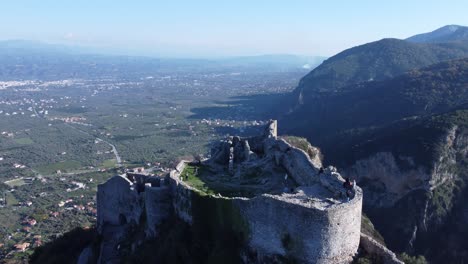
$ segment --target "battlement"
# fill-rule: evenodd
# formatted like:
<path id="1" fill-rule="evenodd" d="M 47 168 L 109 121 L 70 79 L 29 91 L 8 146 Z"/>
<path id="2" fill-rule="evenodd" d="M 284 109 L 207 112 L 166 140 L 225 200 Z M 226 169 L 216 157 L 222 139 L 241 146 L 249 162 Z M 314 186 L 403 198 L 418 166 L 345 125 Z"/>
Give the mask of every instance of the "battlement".
<path id="1" fill-rule="evenodd" d="M 173 214 L 198 230 L 205 228 L 220 230 L 231 230 L 230 234 L 243 243 L 246 257 L 249 262 L 259 263 L 283 260 L 290 258 L 302 263 L 349 263 L 356 252 L 359 244 L 361 220 L 362 192 L 359 187 L 355 186 L 349 199 L 343 186 L 344 181 L 334 167 L 322 169 L 320 158 L 293 146 L 283 139 L 276 137 L 277 121 L 270 121 L 263 135 L 248 138 L 232 137 L 214 144 L 210 159 L 200 162 L 181 161 L 174 170 L 169 173 L 165 179 L 135 175 L 127 176 L 116 176 L 98 187 L 98 230 L 103 230 L 106 225 L 124 225 L 135 220 L 136 225 L 144 224 L 148 237 L 157 237 L 159 225 Z M 139 223 L 143 214 L 147 217 L 145 223 Z"/>
<path id="2" fill-rule="evenodd" d="M 208 204 L 228 204 L 243 224 L 237 232 L 243 232 L 250 250 L 256 253 L 258 263 L 267 260 L 273 256 L 282 257 L 293 256 L 302 263 L 348 263 L 356 252 L 359 244 L 360 234 L 362 199 L 362 191 L 358 186 L 354 187 L 353 197 L 348 201 L 343 185 L 344 181 L 334 167 L 321 168 L 321 162 L 304 151 L 291 145 L 283 139 L 278 139 L 276 133 L 276 122 L 270 122 L 262 136 L 246 138 L 232 137 L 214 144 L 211 158 L 198 164 L 182 161 L 170 175 L 175 194 L 173 204 L 178 216 L 193 225 L 197 224 L 193 216 L 194 206 L 200 206 L 200 198 Z M 285 243 L 289 239 L 294 242 Z M 191 203 L 195 199 L 197 204 Z"/>

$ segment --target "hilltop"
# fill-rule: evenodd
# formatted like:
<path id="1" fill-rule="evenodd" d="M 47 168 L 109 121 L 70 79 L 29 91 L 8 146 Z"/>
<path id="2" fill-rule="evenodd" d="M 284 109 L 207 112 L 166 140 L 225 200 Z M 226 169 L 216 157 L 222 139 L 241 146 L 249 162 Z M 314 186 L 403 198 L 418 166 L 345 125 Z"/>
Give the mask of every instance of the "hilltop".
<path id="1" fill-rule="evenodd" d="M 302 104 L 307 104 L 310 99 L 324 93 L 333 93 L 340 92 L 344 86 L 355 83 L 383 80 L 397 76 L 409 70 L 428 66 L 432 64 L 452 59 L 462 58 L 468 56 L 468 43 L 439 43 L 435 44 L 413 43 L 407 41 L 395 39 L 383 39 L 378 41 L 351 48 L 337 54 L 326 60 L 318 67 L 302 78 L 294 93 L 297 97 L 302 97 Z"/>
<path id="2" fill-rule="evenodd" d="M 468 41 L 468 27 L 457 25 L 449 25 L 442 27 L 431 32 L 420 34 L 407 38 L 406 40 L 411 42 L 422 43 L 441 43 L 445 42 L 464 41 Z"/>

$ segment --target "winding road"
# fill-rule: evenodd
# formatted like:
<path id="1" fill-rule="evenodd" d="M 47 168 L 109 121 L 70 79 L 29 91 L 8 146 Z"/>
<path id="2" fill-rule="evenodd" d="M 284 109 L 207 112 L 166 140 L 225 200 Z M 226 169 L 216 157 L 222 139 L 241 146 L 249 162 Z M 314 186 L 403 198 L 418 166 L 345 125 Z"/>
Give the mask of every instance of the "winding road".
<path id="1" fill-rule="evenodd" d="M 98 137 L 76 127 L 71 125 L 68 123 L 64 122 L 64 124 L 71 128 L 76 130 L 84 134 L 94 138 L 96 140 L 102 141 L 103 142 L 109 145 L 112 149 L 113 150 L 111 150 L 115 157 L 117 164 L 118 168 L 122 166 L 122 160 L 114 144 L 113 144 L 108 141 Z M 47 120 L 47 118 L 43 115 L 39 114 L 36 110 L 34 106 L 31 107 L 36 115 L 37 116 Z"/>
<path id="2" fill-rule="evenodd" d="M 95 136 L 85 131 L 75 127 L 67 123 L 64 124 L 78 131 L 91 137 L 95 138 L 95 140 L 101 141 L 109 145 L 112 149 L 111 151 L 112 151 L 115 157 L 118 167 L 121 167 L 122 165 L 122 161 L 120 156 L 114 144 L 113 144 L 108 141 L 101 138 Z"/>

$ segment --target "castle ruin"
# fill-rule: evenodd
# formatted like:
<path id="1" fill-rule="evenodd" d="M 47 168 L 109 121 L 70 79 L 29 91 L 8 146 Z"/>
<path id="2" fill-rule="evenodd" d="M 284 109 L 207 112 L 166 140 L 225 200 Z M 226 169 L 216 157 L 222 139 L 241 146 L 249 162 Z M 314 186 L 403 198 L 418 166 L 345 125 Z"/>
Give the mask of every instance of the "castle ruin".
<path id="1" fill-rule="evenodd" d="M 196 228 L 216 233 L 227 230 L 243 244 L 242 257 L 246 262 L 261 263 L 280 263 L 291 258 L 300 263 L 350 263 L 358 248 L 360 239 L 362 192 L 359 187 L 354 186 L 352 197 L 348 198 L 343 187 L 343 179 L 334 167 L 322 168 L 318 151 L 309 153 L 289 143 L 284 139 L 277 136 L 277 121 L 270 121 L 262 135 L 248 138 L 232 137 L 214 144 L 209 159 L 197 162 L 182 162 L 164 178 L 141 175 L 117 175 L 98 186 L 97 203 L 98 207 L 97 226 L 102 238 L 99 263 L 111 263 L 118 262 L 120 245 L 125 242 L 128 229 L 136 226 L 144 229 L 145 239 L 152 238 L 157 239 L 163 222 L 175 217 Z"/>

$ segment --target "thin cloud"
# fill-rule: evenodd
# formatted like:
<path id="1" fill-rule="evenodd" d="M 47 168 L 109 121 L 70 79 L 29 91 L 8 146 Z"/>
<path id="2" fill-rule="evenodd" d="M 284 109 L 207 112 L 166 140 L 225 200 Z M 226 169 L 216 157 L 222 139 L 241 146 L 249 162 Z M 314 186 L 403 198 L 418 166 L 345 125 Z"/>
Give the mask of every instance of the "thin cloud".
<path id="1" fill-rule="evenodd" d="M 64 39 L 69 40 L 73 40 L 75 37 L 75 35 L 71 32 L 69 32 L 64 35 Z"/>

